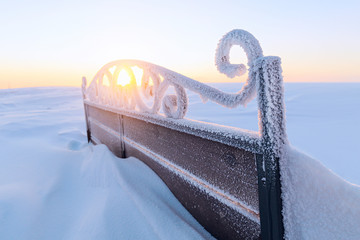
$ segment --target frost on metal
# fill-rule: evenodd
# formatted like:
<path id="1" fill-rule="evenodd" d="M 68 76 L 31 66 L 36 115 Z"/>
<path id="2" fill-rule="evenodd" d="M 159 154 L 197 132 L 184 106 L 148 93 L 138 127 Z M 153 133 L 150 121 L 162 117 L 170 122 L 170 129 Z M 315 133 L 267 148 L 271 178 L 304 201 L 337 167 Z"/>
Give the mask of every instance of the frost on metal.
<path id="1" fill-rule="evenodd" d="M 281 61 L 279 57 L 268 56 L 256 59 L 254 65 L 254 69 L 258 93 L 258 106 L 260 110 L 259 113 L 259 128 L 262 135 L 263 142 L 262 145 L 270 154 L 278 157 L 282 155 L 282 146 L 287 143 L 287 139 L 285 125 L 285 121 L 284 117 L 285 113 L 283 89 L 283 81 L 282 76 Z"/>
<path id="2" fill-rule="evenodd" d="M 223 38 L 219 41 L 215 56 L 215 63 L 217 67 L 218 71 L 226 75 L 231 78 L 245 74 L 247 70 L 245 64 L 231 64 L 229 55 L 231 47 L 235 45 L 239 45 L 243 49 L 247 56 L 249 69 L 249 76 L 245 84 L 239 94 L 242 93 L 243 97 L 239 97 L 240 104 L 245 105 L 255 97 L 256 89 L 255 79 L 254 74 L 254 61 L 259 58 L 263 57 L 262 50 L 258 41 L 253 35 L 246 31 L 237 29 L 231 31 L 223 36 Z"/>
<path id="3" fill-rule="evenodd" d="M 188 101 L 186 90 L 197 93 L 205 101 L 209 100 L 226 107 L 233 108 L 239 105 L 245 106 L 258 94 L 260 135 L 266 140 L 266 144 L 273 148 L 275 155 L 279 156 L 281 145 L 286 142 L 284 115 L 282 80 L 280 59 L 276 57 L 264 57 L 258 40 L 249 32 L 242 30 L 232 30 L 220 40 L 216 51 L 215 62 L 218 70 L 231 78 L 242 75 L 246 72 L 246 66 L 242 64 L 231 64 L 229 60 L 229 53 L 232 45 L 240 45 L 246 54 L 248 61 L 248 78 L 242 89 L 236 93 L 227 93 L 157 65 L 139 60 L 120 60 L 111 62 L 103 66 L 97 73 L 88 87 L 84 77 L 83 82 L 83 95 L 85 100 L 98 105 L 129 111 L 161 116 L 161 111 L 169 118 L 179 119 L 184 118 L 188 107 Z M 125 71 L 129 78 L 128 84 L 123 86 L 118 83 L 120 74 Z M 141 76 L 135 72 L 135 68 L 140 69 Z M 172 94 L 167 90 L 172 88 Z"/>

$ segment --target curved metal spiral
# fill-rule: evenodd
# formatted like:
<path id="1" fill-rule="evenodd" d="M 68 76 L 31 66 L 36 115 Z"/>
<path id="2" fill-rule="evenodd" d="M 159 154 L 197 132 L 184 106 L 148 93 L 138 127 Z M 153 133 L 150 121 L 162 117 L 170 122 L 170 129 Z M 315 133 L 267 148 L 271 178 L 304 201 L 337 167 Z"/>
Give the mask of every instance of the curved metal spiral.
<path id="1" fill-rule="evenodd" d="M 218 70 L 230 77 L 238 76 L 246 72 L 246 68 L 244 64 L 231 64 L 229 60 L 229 54 L 230 50 L 233 45 L 240 45 L 246 53 L 248 59 L 249 73 L 247 81 L 241 90 L 236 93 L 226 93 L 180 74 L 153 64 L 136 60 L 120 60 L 108 63 L 101 68 L 95 76 L 88 88 L 83 88 L 83 93 L 85 97 L 91 101 L 105 105 L 153 114 L 159 113 L 161 106 L 165 116 L 173 118 L 184 118 L 188 107 L 186 89 L 198 93 L 204 99 L 210 100 L 227 107 L 233 108 L 241 104 L 245 105 L 256 96 L 256 85 L 255 60 L 263 56 L 261 47 L 255 37 L 246 31 L 242 30 L 233 30 L 223 36 L 219 43 L 216 51 L 215 60 Z M 127 86 L 122 86 L 117 83 L 119 73 L 124 69 L 130 77 L 130 82 Z M 135 66 L 143 70 L 141 85 L 137 86 L 134 72 L 132 68 Z M 170 86 L 174 88 L 174 94 L 165 95 Z M 108 82 L 106 85 L 104 80 L 105 76 Z M 113 73 L 109 70 L 114 68 Z"/>

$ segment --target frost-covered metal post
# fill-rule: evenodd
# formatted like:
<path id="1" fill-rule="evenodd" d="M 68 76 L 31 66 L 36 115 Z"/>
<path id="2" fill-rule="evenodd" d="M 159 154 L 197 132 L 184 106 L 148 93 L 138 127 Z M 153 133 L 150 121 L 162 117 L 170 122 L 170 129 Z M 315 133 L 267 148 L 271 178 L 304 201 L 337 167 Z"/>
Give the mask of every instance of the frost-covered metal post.
<path id="1" fill-rule="evenodd" d="M 257 60 L 256 65 L 258 72 L 257 76 L 258 92 L 259 120 L 259 128 L 262 140 L 263 150 L 263 155 L 257 155 L 258 173 L 258 181 L 262 237 L 264 239 L 282 239 L 284 235 L 284 231 L 282 215 L 282 211 L 281 188 L 279 162 L 282 155 L 283 147 L 287 141 L 284 116 L 283 86 L 281 72 L 281 65 L 280 58 L 276 57 L 265 57 Z"/>
<path id="2" fill-rule="evenodd" d="M 261 235 L 262 239 L 282 239 L 284 235 L 282 216 L 281 186 L 280 182 L 279 161 L 282 155 L 283 148 L 287 141 L 285 125 L 285 111 L 283 95 L 283 84 L 281 64 L 280 58 L 271 56 L 264 57 L 259 42 L 248 32 L 241 30 L 233 30 L 225 35 L 220 41 L 216 55 L 216 64 L 219 71 L 225 74 L 229 77 L 234 77 L 245 72 L 247 68 L 242 64 L 230 64 L 229 59 L 229 54 L 230 48 L 234 45 L 240 45 L 244 50 L 248 57 L 249 77 L 246 84 L 243 89 L 247 89 L 247 96 L 250 101 L 257 92 L 259 115 L 259 132 L 261 137 L 262 153 L 257 155 L 258 184 L 259 196 L 261 231 Z"/>

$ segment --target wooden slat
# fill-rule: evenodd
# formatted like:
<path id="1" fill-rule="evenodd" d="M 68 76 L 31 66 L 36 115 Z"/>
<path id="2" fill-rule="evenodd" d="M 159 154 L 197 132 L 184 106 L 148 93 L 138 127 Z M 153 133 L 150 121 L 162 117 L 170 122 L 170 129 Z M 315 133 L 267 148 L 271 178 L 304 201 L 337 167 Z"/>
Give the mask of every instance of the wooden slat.
<path id="1" fill-rule="evenodd" d="M 166 184 L 172 192 L 181 203 L 194 217 L 203 227 L 217 239 L 260 239 L 260 226 L 259 222 L 253 220 L 244 215 L 239 211 L 213 196 L 192 184 L 184 178 L 176 174 L 167 168 L 155 161 L 148 155 L 128 144 L 126 147 L 127 155 L 130 156 L 134 156 L 147 164 Z"/>
<path id="2" fill-rule="evenodd" d="M 258 205 L 257 172 L 255 158 L 255 154 L 233 147 L 167 128 L 128 117 L 124 117 L 124 136 L 158 154 L 191 173 L 242 201 L 247 205 L 251 206 L 258 212 Z"/>
<path id="3" fill-rule="evenodd" d="M 104 125 L 92 118 L 89 118 L 91 132 L 92 140 L 93 143 L 97 144 L 101 143 L 106 145 L 109 149 L 112 152 L 117 156 L 122 156 L 123 151 L 119 133 Z"/>
<path id="4" fill-rule="evenodd" d="M 97 111 L 96 109 L 102 109 L 108 112 L 132 118 L 151 123 L 171 129 L 186 133 L 217 142 L 223 143 L 227 145 L 246 150 L 255 153 L 263 154 L 260 135 L 256 132 L 219 125 L 214 128 L 214 124 L 186 119 L 174 119 L 156 116 L 150 114 L 133 111 L 124 109 L 120 110 L 110 106 L 105 106 L 85 99 L 83 104 L 92 111 Z M 92 110 L 93 107 L 95 110 Z"/>
<path id="5" fill-rule="evenodd" d="M 122 128 L 122 117 L 118 114 L 92 107 L 86 105 L 87 113 L 87 121 L 90 132 L 90 138 L 92 142 L 96 144 L 100 141 L 100 143 L 107 145 L 110 150 L 118 157 L 124 157 L 124 143 L 122 140 L 123 129 Z"/>
<path id="6" fill-rule="evenodd" d="M 149 122 L 111 112 L 92 106 L 87 106 L 92 138 L 107 145 L 111 151 L 118 156 L 133 156 L 143 161 L 158 174 L 188 211 L 214 236 L 219 239 L 260 239 L 260 227 L 257 172 L 255 154 L 245 150 L 216 141 L 168 128 Z"/>
<path id="7" fill-rule="evenodd" d="M 87 108 L 88 113 L 88 118 L 94 119 L 99 122 L 105 125 L 115 131 L 119 133 L 120 131 L 120 125 L 119 118 L 118 114 L 109 111 L 105 111 L 101 109 L 89 106 Z"/>

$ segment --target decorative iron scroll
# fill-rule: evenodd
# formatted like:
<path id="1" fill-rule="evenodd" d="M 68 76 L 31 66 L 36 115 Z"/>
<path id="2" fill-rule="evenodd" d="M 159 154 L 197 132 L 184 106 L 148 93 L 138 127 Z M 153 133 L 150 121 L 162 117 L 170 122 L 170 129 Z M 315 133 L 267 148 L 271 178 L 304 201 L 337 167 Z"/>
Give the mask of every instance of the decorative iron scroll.
<path id="1" fill-rule="evenodd" d="M 247 31 L 241 30 L 233 30 L 223 36 L 218 45 L 215 58 L 217 69 L 231 78 L 242 75 L 246 72 L 246 68 L 244 64 L 230 64 L 229 59 L 229 54 L 230 50 L 233 45 L 240 45 L 247 55 L 249 71 L 248 79 L 242 89 L 236 93 L 226 93 L 207 85 L 157 65 L 137 60 L 120 60 L 111 62 L 103 66 L 97 73 L 87 89 L 86 77 L 83 77 L 83 96 L 93 102 L 122 109 L 132 110 L 136 110 L 147 113 L 158 114 L 161 107 L 167 117 L 179 119 L 185 116 L 188 106 L 188 100 L 185 88 L 199 94 L 203 100 L 210 100 L 226 107 L 232 108 L 241 105 L 245 105 L 255 97 L 256 93 L 256 76 L 258 68 L 256 62 L 263 57 L 262 50 L 259 43 L 255 37 Z M 126 71 L 130 78 L 130 83 L 124 86 L 118 84 L 118 78 L 121 71 Z M 137 86 L 136 79 L 133 68 L 139 67 L 143 72 L 140 86 Z M 167 89 L 172 86 L 175 90 L 175 94 L 167 94 Z"/>

